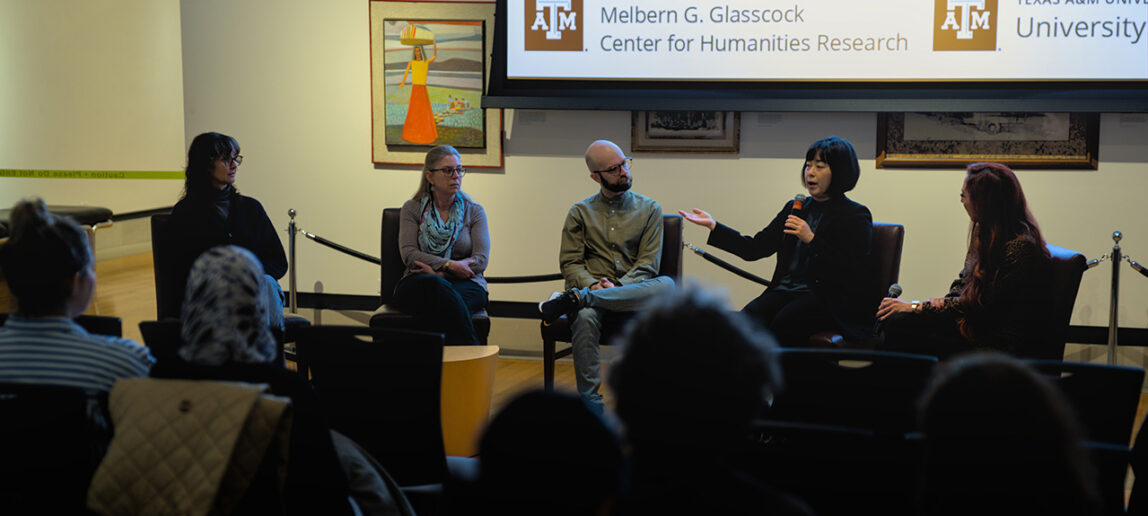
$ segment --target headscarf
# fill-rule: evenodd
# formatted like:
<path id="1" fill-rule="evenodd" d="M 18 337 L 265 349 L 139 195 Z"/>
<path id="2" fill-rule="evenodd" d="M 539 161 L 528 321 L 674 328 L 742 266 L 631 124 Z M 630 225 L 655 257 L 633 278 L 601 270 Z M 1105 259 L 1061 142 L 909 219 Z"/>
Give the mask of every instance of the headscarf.
<path id="1" fill-rule="evenodd" d="M 219 246 L 206 251 L 194 262 L 189 277 L 182 312 L 182 337 L 184 343 L 177 352 L 184 361 L 206 365 L 220 365 L 230 362 L 253 363 L 272 363 L 276 357 L 277 343 L 269 329 L 268 318 L 271 307 L 263 288 L 264 276 L 261 264 L 249 250 L 235 246 Z"/>
<path id="2" fill-rule="evenodd" d="M 465 196 L 458 194 L 455 198 L 451 206 L 449 219 L 444 223 L 441 219 L 430 195 L 425 195 L 421 200 L 421 219 L 419 227 L 418 239 L 420 250 L 426 253 L 446 258 L 450 258 L 449 254 L 460 230 L 463 226 L 462 221 L 466 208 Z"/>

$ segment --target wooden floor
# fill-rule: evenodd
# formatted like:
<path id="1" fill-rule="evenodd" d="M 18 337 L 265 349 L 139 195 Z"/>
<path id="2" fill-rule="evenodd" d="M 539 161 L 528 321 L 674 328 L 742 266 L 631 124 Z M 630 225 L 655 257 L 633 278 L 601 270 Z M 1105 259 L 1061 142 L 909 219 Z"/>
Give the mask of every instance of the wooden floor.
<path id="1" fill-rule="evenodd" d="M 154 274 L 151 253 L 99 261 L 96 266 L 97 280 L 96 293 L 87 313 L 118 316 L 122 319 L 124 337 L 143 343 L 139 329 L 139 322 L 156 319 L 156 303 L 154 287 Z M 500 359 L 496 372 L 492 410 L 492 415 L 517 395 L 526 391 L 543 388 L 543 364 L 538 360 Z M 555 379 L 556 389 L 575 392 L 572 363 L 560 361 L 556 364 Z M 10 294 L 5 283 L 0 282 L 0 314 L 13 311 Z M 607 391 L 605 395 L 607 403 L 612 403 Z"/>

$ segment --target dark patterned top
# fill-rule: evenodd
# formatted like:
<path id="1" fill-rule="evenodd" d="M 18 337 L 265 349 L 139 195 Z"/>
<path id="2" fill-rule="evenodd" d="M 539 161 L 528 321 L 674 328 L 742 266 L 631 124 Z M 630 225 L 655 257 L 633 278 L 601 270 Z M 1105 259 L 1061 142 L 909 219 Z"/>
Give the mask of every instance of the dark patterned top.
<path id="1" fill-rule="evenodd" d="M 922 310 L 947 315 L 958 321 L 964 319 L 972 331 L 974 348 L 993 349 L 1013 354 L 1023 354 L 1022 351 L 1045 341 L 1053 325 L 1051 274 L 1051 261 L 1037 243 L 1017 238 L 1006 243 L 1003 262 L 990 281 L 991 289 L 984 294 L 984 306 L 973 309 L 960 299 L 960 293 L 972 272 L 968 263 L 951 285 L 949 293 L 944 297 L 944 307 L 935 310 L 927 303 L 922 306 Z"/>

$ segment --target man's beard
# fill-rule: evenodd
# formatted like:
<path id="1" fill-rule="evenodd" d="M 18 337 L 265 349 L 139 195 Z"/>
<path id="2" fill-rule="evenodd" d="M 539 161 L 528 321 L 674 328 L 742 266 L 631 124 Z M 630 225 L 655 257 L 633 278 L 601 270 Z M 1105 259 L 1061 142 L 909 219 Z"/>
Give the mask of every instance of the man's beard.
<path id="1" fill-rule="evenodd" d="M 632 179 L 627 178 L 626 182 L 620 183 L 612 183 L 608 181 L 603 181 L 603 187 L 608 190 L 612 192 L 619 193 L 624 192 L 630 189 L 632 185 Z"/>

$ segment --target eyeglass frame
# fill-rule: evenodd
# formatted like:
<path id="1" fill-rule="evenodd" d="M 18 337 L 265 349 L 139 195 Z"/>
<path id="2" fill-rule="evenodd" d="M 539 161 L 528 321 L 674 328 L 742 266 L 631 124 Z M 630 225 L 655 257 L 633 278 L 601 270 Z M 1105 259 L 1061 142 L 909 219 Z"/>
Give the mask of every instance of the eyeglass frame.
<path id="1" fill-rule="evenodd" d="M 436 172 L 441 174 L 445 177 L 453 177 L 457 173 L 460 178 L 464 176 L 467 172 L 466 168 L 461 165 L 457 167 L 445 167 L 433 169 L 426 169 L 430 172 Z"/>
<path id="2" fill-rule="evenodd" d="M 224 161 L 225 164 L 229 164 L 234 161 L 237 166 L 243 164 L 244 156 L 240 154 L 233 157 L 228 155 L 229 156 L 221 156 L 217 159 Z"/>
<path id="3" fill-rule="evenodd" d="M 620 163 L 614 165 L 605 169 L 599 170 L 592 170 L 593 173 L 616 175 L 620 174 L 621 169 L 625 168 L 628 172 L 632 165 L 633 159 L 632 157 L 624 157 L 624 160 Z"/>

